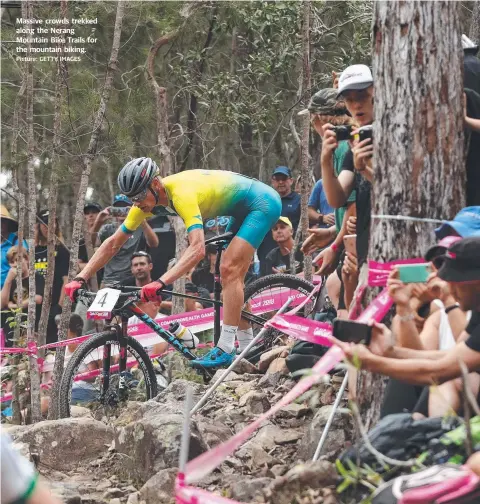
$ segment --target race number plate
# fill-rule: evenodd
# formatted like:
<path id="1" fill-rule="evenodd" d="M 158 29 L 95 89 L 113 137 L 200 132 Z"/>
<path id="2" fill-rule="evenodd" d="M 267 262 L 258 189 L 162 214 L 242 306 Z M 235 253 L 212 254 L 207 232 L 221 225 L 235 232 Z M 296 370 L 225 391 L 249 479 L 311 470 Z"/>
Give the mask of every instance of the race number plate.
<path id="1" fill-rule="evenodd" d="M 111 318 L 112 312 L 119 297 L 122 291 L 115 289 L 109 288 L 105 288 L 98 291 L 96 296 L 93 302 L 87 311 L 87 319 L 106 319 Z"/>

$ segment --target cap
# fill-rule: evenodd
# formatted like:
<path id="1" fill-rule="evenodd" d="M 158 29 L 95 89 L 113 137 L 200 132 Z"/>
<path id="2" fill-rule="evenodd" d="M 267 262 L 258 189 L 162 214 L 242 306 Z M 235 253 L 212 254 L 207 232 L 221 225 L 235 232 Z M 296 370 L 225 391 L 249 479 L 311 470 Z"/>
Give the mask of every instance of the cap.
<path id="1" fill-rule="evenodd" d="M 460 240 L 451 245 L 444 255 L 437 258 L 441 262 L 441 266 L 437 274 L 442 279 L 449 282 L 463 282 L 480 281 L 480 236 L 465 238 Z"/>
<path id="2" fill-rule="evenodd" d="M 132 206 L 133 204 L 132 202 L 126 195 L 122 194 L 116 194 L 113 200 L 112 206 Z"/>
<path id="3" fill-rule="evenodd" d="M 46 225 L 48 225 L 49 219 L 49 213 L 50 213 L 48 209 L 46 209 L 39 212 L 38 211 L 37 217 Z"/>
<path id="4" fill-rule="evenodd" d="M 277 222 L 280 221 L 292 228 L 293 228 L 293 226 L 289 218 L 288 217 L 280 216 Z"/>
<path id="5" fill-rule="evenodd" d="M 277 166 L 273 172 L 272 175 L 272 177 L 278 174 L 284 175 L 290 178 L 292 178 L 292 174 L 290 169 L 288 167 L 284 166 Z"/>
<path id="6" fill-rule="evenodd" d="M 344 103 L 343 99 L 337 99 L 337 90 L 333 88 L 325 88 L 315 93 L 311 98 L 307 108 L 299 112 L 298 115 L 304 115 L 308 113 L 312 114 L 331 115 L 344 115 L 348 114 L 345 103 Z"/>
<path id="7" fill-rule="evenodd" d="M 11 215 L 8 210 L 4 205 L 0 205 L 0 220 L 4 221 L 8 221 L 9 224 L 11 229 L 11 232 L 14 232 L 18 230 L 18 222 Z"/>
<path id="8" fill-rule="evenodd" d="M 94 210 L 98 212 L 102 212 L 102 208 L 98 203 L 94 202 L 86 202 L 83 210 L 85 214 L 87 210 Z"/>
<path id="9" fill-rule="evenodd" d="M 186 282 L 185 285 L 185 292 L 197 293 L 198 295 L 199 291 L 197 285 L 191 282 Z"/>
<path id="10" fill-rule="evenodd" d="M 461 240 L 461 237 L 457 236 L 447 236 L 439 241 L 437 244 L 428 249 L 427 253 L 425 255 L 425 260 L 430 261 L 434 258 L 445 253 L 450 246 L 457 241 Z"/>
<path id="11" fill-rule="evenodd" d="M 454 218 L 452 221 L 447 221 L 440 226 L 439 228 L 435 229 L 435 233 L 438 239 L 444 238 L 445 236 L 458 235 L 461 237 L 480 236 L 480 206 L 464 207 Z"/>
<path id="12" fill-rule="evenodd" d="M 368 88 L 369 86 L 373 85 L 373 79 L 372 74 L 368 66 L 361 64 L 353 65 L 346 68 L 341 74 L 338 82 L 337 97 L 339 97 L 344 92 L 348 90 L 360 90 Z"/>
<path id="13" fill-rule="evenodd" d="M 473 42 L 469 37 L 464 34 L 462 34 L 461 41 L 463 50 L 473 50 L 476 52 L 478 49 L 478 45 Z"/>

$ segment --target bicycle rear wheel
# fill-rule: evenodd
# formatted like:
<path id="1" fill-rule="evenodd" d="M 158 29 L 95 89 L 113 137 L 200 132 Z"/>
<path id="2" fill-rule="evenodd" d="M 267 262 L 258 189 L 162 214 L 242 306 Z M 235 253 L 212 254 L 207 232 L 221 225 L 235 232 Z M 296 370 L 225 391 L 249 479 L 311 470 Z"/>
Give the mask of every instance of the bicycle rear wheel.
<path id="1" fill-rule="evenodd" d="M 301 303 L 314 289 L 314 285 L 306 280 L 293 275 L 283 274 L 275 274 L 266 276 L 255 281 L 248 285 L 245 290 L 244 298 L 249 310 L 254 314 L 262 319 L 263 323 L 272 318 L 291 296 L 293 300 L 289 307 L 289 310 Z M 250 362 L 255 363 L 260 359 L 261 354 L 271 349 L 277 340 L 282 337 L 283 333 L 272 328 L 270 328 L 265 331 L 263 338 L 252 348 L 247 357 Z M 297 316 L 307 317 L 312 316 L 316 309 L 318 296 L 314 296 L 313 300 L 297 312 Z M 263 325 L 252 323 L 254 337 L 263 327 Z"/>
<path id="2" fill-rule="evenodd" d="M 119 374 L 118 365 L 120 346 L 116 333 L 111 331 L 107 331 L 93 335 L 79 346 L 72 355 L 67 364 L 62 377 L 59 394 L 59 413 L 61 418 L 70 417 L 70 409 L 72 405 L 79 405 L 90 408 L 94 417 L 113 416 L 119 413 L 119 409 L 129 400 L 146 401 L 156 396 L 157 392 L 157 384 L 155 371 L 152 363 L 146 351 L 138 341 L 130 337 L 126 337 L 127 365 L 127 370 Z M 104 374 L 103 366 L 104 356 L 110 355 L 110 360 L 106 359 L 108 373 Z"/>

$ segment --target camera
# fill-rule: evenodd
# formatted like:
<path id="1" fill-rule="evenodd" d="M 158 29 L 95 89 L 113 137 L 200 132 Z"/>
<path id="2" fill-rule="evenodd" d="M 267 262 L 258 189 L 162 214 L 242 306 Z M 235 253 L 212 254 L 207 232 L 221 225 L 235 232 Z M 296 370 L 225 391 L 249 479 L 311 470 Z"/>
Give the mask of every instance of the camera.
<path id="1" fill-rule="evenodd" d="M 127 216 L 131 207 L 117 207 L 111 206 L 109 207 L 108 208 L 108 212 L 110 216 L 115 217 L 120 217 Z"/>
<path id="2" fill-rule="evenodd" d="M 364 139 L 370 138 L 373 143 L 373 127 L 372 125 L 368 125 L 360 128 L 359 127 L 358 133 L 359 137 L 359 141 L 366 140 Z"/>
<path id="3" fill-rule="evenodd" d="M 337 141 L 345 140 L 349 140 L 351 136 L 352 129 L 352 125 L 342 125 L 340 126 L 336 126 L 332 128 L 332 131 L 334 131 L 336 135 L 337 139 Z"/>

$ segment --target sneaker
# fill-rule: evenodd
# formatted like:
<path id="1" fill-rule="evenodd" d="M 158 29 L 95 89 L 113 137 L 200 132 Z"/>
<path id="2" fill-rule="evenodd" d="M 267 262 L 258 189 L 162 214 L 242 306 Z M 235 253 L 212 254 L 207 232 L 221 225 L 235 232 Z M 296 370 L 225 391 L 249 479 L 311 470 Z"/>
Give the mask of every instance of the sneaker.
<path id="1" fill-rule="evenodd" d="M 228 366 L 232 363 L 235 358 L 236 354 L 236 349 L 233 349 L 231 353 L 228 353 L 217 347 L 212 349 L 212 350 L 202 357 L 194 360 L 190 362 L 191 366 L 195 368 L 203 367 L 204 368 L 215 368 L 224 366 Z"/>

